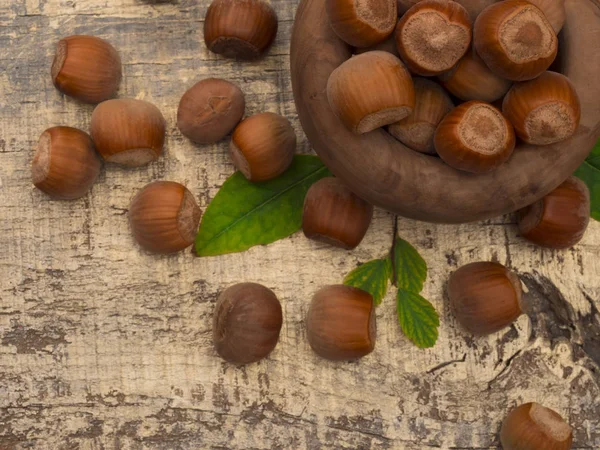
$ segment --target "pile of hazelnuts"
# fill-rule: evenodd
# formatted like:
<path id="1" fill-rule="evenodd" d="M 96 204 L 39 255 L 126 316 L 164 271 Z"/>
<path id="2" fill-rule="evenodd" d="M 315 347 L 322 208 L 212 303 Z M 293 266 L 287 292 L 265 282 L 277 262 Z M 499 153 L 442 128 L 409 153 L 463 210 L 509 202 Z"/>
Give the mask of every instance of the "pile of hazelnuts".
<path id="1" fill-rule="evenodd" d="M 447 0 L 374 0 L 366 3 L 353 0 L 327 0 L 327 10 L 333 30 L 347 43 L 357 48 L 356 55 L 333 72 L 326 89 L 332 110 L 351 131 L 360 135 L 381 127 L 415 151 L 438 156 L 457 169 L 477 174 L 492 171 L 511 157 L 517 137 L 530 145 L 549 145 L 569 138 L 578 127 L 580 112 L 578 96 L 567 77 L 547 70 L 557 56 L 557 35 L 564 21 L 564 0 L 508 0 L 492 4 L 476 17 L 474 29 L 468 12 L 459 3 Z M 132 167 L 145 165 L 161 157 L 167 125 L 159 109 L 147 101 L 115 97 L 122 77 L 121 58 L 113 45 L 94 36 L 65 37 L 58 43 L 51 73 L 58 90 L 79 100 L 98 105 L 92 114 L 90 134 L 75 128 L 61 126 L 48 129 L 40 137 L 31 170 L 34 185 L 55 199 L 77 199 L 87 194 L 101 170 L 102 161 Z M 182 133 L 197 144 L 215 144 L 231 133 L 230 154 L 235 166 L 250 182 L 264 182 L 280 176 L 292 163 L 297 139 L 288 120 L 270 112 L 244 118 L 245 98 L 239 87 L 225 80 L 210 77 L 197 83 L 181 96 L 176 124 Z M 270 289 L 254 283 L 240 283 L 221 292 L 215 309 L 213 335 L 216 350 L 226 361 L 245 365 L 266 357 L 277 344 L 283 321 L 281 303 Z M 308 340 L 315 353 L 333 361 L 357 359 L 374 350 L 376 334 L 375 313 L 372 295 L 352 287 L 337 285 L 320 289 L 313 298 L 306 320 Z M 472 333 L 483 336 L 506 327 L 527 310 L 518 276 L 499 264 L 484 262 L 467 265 L 451 275 L 447 293 L 458 321 Z M 147 185 L 132 200 L 129 212 L 132 234 L 141 247 L 156 253 L 173 253 L 191 246 L 202 214 L 191 191 L 177 182 L 159 181 Z M 206 46 L 215 53 L 238 59 L 257 59 L 271 46 L 277 31 L 277 14 L 262 0 L 214 0 L 207 12 L 204 31 Z M 337 179 L 329 177 L 314 184 L 306 195 L 302 224 L 306 236 L 347 250 L 358 246 L 371 223 L 373 207 L 354 194 Z M 582 182 L 572 177 L 552 193 L 519 213 L 521 234 L 539 245 L 566 249 L 581 240 L 589 219 L 589 192 Z M 503 425 L 501 439 L 505 449 L 571 448 L 572 430 L 557 413 L 538 404 L 525 404 L 511 413 Z M 423 77 L 438 76 L 438 82 Z"/>

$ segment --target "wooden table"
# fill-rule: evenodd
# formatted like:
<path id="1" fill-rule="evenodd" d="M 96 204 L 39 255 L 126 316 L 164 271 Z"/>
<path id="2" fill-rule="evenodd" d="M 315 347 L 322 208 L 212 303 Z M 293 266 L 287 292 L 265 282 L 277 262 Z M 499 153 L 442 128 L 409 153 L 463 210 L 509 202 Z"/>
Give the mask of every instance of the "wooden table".
<path id="1" fill-rule="evenodd" d="M 126 215 L 131 195 L 153 179 L 181 181 L 195 193 L 203 210 L 233 170 L 224 144 L 202 147 L 191 144 L 175 127 L 178 99 L 196 80 L 213 75 L 237 82 L 247 94 L 248 114 L 267 110 L 288 116 L 298 132 L 300 153 L 311 151 L 297 120 L 291 92 L 288 51 L 295 3 L 275 0 L 281 30 L 267 58 L 257 63 L 230 62 L 207 52 L 202 39 L 202 21 L 209 2 L 193 0 L 158 2 L 134 0 L 3 0 L 0 11 L 0 449 L 431 449 L 498 448 L 498 426 L 509 409 L 523 402 L 538 401 L 564 415 L 575 428 L 575 449 L 600 449 L 600 258 L 600 224 L 594 222 L 582 244 L 566 252 L 536 249 L 518 237 L 511 216 L 465 226 L 433 225 L 398 219 L 399 234 L 417 247 L 429 264 L 429 277 L 424 293 L 442 314 L 439 342 L 433 350 L 419 350 L 404 338 L 397 323 L 393 293 L 378 308 L 378 342 L 375 352 L 360 362 L 330 364 L 314 355 L 307 344 L 304 319 L 312 293 L 325 284 L 339 283 L 359 263 L 384 255 L 390 246 L 395 217 L 379 209 L 364 243 L 351 253 L 307 241 L 301 233 L 269 246 L 234 255 L 197 259 L 187 251 L 171 257 L 155 257 L 140 250 L 131 240 Z M 151 100 L 162 110 L 169 124 L 165 157 L 147 167 L 133 170 L 107 167 L 89 196 L 73 203 L 51 201 L 31 186 L 29 167 L 37 139 L 46 127 L 62 124 L 88 129 L 92 107 L 61 96 L 53 87 L 48 70 L 58 38 L 75 33 L 105 37 L 121 51 L 125 74 L 119 95 Z M 535 310 L 531 320 L 523 315 L 514 326 L 488 338 L 474 339 L 462 331 L 450 314 L 443 288 L 451 270 L 476 260 L 496 260 L 513 268 L 521 275 Z M 211 342 L 212 312 L 218 292 L 240 281 L 257 281 L 273 289 L 282 301 L 285 319 L 280 342 L 269 360 L 238 369 L 217 358 Z"/>

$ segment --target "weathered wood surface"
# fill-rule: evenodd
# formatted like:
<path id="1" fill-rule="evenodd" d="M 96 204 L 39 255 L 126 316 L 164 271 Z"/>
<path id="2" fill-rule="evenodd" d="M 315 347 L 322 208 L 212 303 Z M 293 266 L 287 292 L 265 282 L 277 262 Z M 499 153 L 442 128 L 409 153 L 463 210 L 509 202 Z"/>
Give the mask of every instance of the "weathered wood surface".
<path id="1" fill-rule="evenodd" d="M 0 15 L 0 449 L 363 449 L 498 448 L 498 430 L 505 413 L 520 402 L 538 401 L 561 412 L 575 427 L 575 449 L 600 449 L 600 299 L 600 224 L 593 223 L 583 243 L 571 251 L 553 252 L 532 247 L 518 237 L 511 217 L 465 226 L 431 225 L 399 219 L 399 234 L 417 246 L 431 267 L 425 293 L 443 315 L 439 343 L 433 350 L 418 350 L 403 337 L 396 322 L 393 296 L 389 294 L 378 311 L 378 342 L 375 352 L 360 362 L 333 364 L 315 357 L 305 339 L 304 318 L 312 292 L 323 285 L 338 282 L 359 263 L 386 253 L 392 240 L 393 216 L 378 210 L 365 242 L 350 254 L 310 242 L 299 233 L 284 241 L 236 255 L 198 260 L 187 252 L 171 257 L 156 257 L 139 250 L 130 237 L 125 211 L 133 194 L 152 179 L 167 179 L 186 183 L 204 208 L 233 169 L 223 144 L 199 148 L 183 138 L 174 125 L 179 97 L 194 81 L 210 75 L 232 79 L 247 93 L 248 114 L 266 110 L 285 114 L 297 128 L 302 153 L 310 151 L 295 114 L 290 85 L 288 49 L 295 4 L 284 0 L 274 0 L 281 24 L 276 43 L 266 60 L 253 64 L 229 62 L 207 52 L 202 39 L 202 22 L 208 1 L 187 0 L 162 3 L 131 0 L 1 0 Z M 30 185 L 29 165 L 38 136 L 47 127 L 60 124 L 89 128 L 91 108 L 57 94 L 48 75 L 54 44 L 61 36 L 87 32 L 110 40 L 122 53 L 125 77 L 119 95 L 149 99 L 162 109 L 169 123 L 166 153 L 158 162 L 136 171 L 107 167 L 90 196 L 75 202 L 52 202 Z M 460 330 L 449 313 L 443 287 L 450 272 L 464 263 L 493 258 L 520 272 L 536 311 L 531 320 L 522 316 L 515 326 L 489 338 L 473 339 Z M 269 360 L 239 369 L 223 363 L 210 345 L 212 312 L 217 292 L 238 281 L 256 281 L 272 287 L 282 301 L 285 320 L 279 344 Z"/>

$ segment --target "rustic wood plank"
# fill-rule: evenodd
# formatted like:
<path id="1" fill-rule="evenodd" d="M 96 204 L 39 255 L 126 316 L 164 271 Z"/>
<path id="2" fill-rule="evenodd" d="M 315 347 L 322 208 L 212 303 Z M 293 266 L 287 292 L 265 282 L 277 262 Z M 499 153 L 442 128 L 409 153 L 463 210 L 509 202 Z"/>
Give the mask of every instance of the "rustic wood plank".
<path id="1" fill-rule="evenodd" d="M 323 284 L 337 283 L 358 264 L 388 252 L 395 218 L 378 210 L 367 238 L 357 250 L 347 253 L 307 241 L 300 233 L 272 245 L 236 255 L 199 259 L 187 252 L 166 258 L 149 255 L 133 245 L 125 216 L 132 194 L 153 179 L 168 179 L 186 183 L 204 208 L 233 170 L 224 144 L 200 147 L 184 139 L 174 125 L 179 97 L 195 80 L 215 75 L 237 82 L 247 94 L 248 113 L 270 110 L 288 116 L 298 132 L 301 153 L 310 151 L 295 114 L 290 84 L 288 51 L 295 4 L 286 0 L 273 0 L 281 22 L 276 43 L 263 62 L 235 63 L 208 53 L 202 41 L 202 21 L 208 2 L 191 0 L 160 2 L 130 0 L 17 0 L 0 4 L 0 319 L 0 449 L 308 449 L 331 448 L 359 449 L 498 448 L 498 429 L 507 410 L 524 401 L 538 401 L 561 412 L 575 427 L 575 448 L 600 448 L 600 318 L 598 314 L 600 291 L 600 225 L 594 221 L 582 245 L 562 253 L 534 248 L 518 237 L 511 217 L 463 226 L 430 225 L 403 219 L 397 221 L 400 235 L 417 246 L 431 267 L 425 293 L 443 315 L 439 343 L 433 350 L 418 350 L 403 337 L 396 321 L 393 295 L 389 294 L 378 311 L 378 343 L 375 352 L 360 362 L 332 364 L 313 355 L 305 338 L 304 318 L 312 293 Z M 108 39 L 121 51 L 125 77 L 119 95 L 148 99 L 161 108 L 169 124 L 166 156 L 148 167 L 130 171 L 108 166 L 90 195 L 76 202 L 52 202 L 31 186 L 29 168 L 34 143 L 45 128 L 60 124 L 88 128 L 92 108 L 62 96 L 53 87 L 48 73 L 54 44 L 62 35 L 89 33 Z M 495 336 L 473 340 L 455 325 L 443 293 L 448 274 L 461 264 L 489 258 L 509 265 L 521 274 L 536 313 Z M 238 281 L 256 281 L 273 288 L 283 303 L 285 321 L 279 345 L 268 360 L 237 370 L 218 359 L 211 345 L 212 310 L 219 291 Z"/>

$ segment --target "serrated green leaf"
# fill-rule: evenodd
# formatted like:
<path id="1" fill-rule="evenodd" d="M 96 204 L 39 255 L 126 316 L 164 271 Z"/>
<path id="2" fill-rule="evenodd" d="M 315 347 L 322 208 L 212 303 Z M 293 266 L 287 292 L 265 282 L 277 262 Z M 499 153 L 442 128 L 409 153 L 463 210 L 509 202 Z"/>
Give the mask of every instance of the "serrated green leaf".
<path id="1" fill-rule="evenodd" d="M 289 169 L 278 178 L 262 183 L 250 183 L 239 171 L 227 179 L 204 213 L 195 244 L 196 253 L 200 256 L 211 256 L 244 251 L 256 245 L 268 244 L 288 236 L 299 230 L 301 226 L 303 204 L 306 193 L 312 184 L 324 177 L 332 175 L 318 157 L 307 155 L 297 155 Z"/>
<path id="2" fill-rule="evenodd" d="M 349 273 L 344 280 L 344 285 L 352 286 L 363 290 L 371 294 L 376 306 L 380 305 L 387 292 L 389 282 L 392 275 L 392 266 L 390 257 L 383 259 L 378 259 L 370 261 L 361 265 Z"/>
<path id="3" fill-rule="evenodd" d="M 398 237 L 394 247 L 394 265 L 396 286 L 400 289 L 404 289 L 412 292 L 419 293 L 422 291 L 424 283 L 427 277 L 427 266 L 424 260 L 413 246 L 406 241 Z"/>
<path id="4" fill-rule="evenodd" d="M 400 325 L 405 335 L 416 345 L 421 348 L 430 348 L 434 346 L 438 338 L 438 330 L 440 323 L 439 316 L 432 304 L 418 293 L 408 291 L 400 288 L 397 295 L 397 312 Z"/>
<path id="5" fill-rule="evenodd" d="M 575 173 L 575 175 L 584 181 L 587 185 L 590 191 L 591 209 L 590 213 L 592 218 L 600 221 L 600 141 L 598 141 L 588 157 Z"/>

